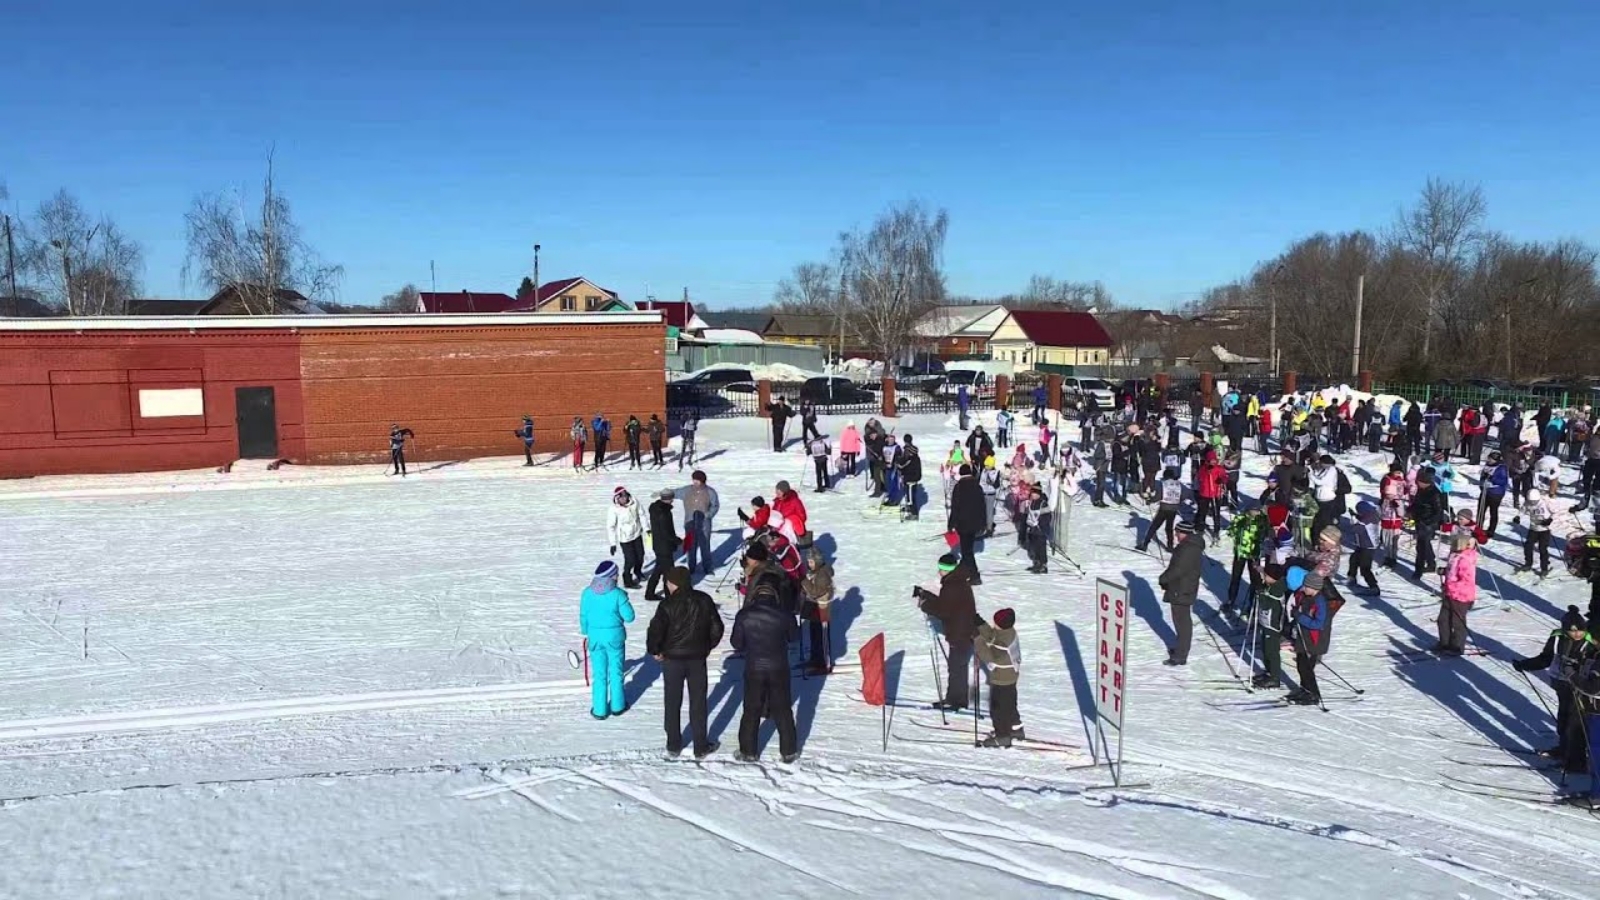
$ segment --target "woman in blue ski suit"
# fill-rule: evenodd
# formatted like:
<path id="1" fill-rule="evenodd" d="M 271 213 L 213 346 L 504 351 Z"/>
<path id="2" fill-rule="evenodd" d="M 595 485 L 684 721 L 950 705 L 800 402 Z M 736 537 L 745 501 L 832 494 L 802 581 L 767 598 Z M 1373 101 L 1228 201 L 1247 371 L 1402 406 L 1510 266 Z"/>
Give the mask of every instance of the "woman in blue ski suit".
<path id="1" fill-rule="evenodd" d="M 623 671 L 626 635 L 625 625 L 634 621 L 635 613 L 625 592 L 617 586 L 619 570 L 615 563 L 608 560 L 597 567 L 591 585 L 582 592 L 580 600 L 580 630 L 585 638 L 591 673 L 592 697 L 591 716 L 600 720 L 625 712 L 627 708 L 624 692 Z"/>

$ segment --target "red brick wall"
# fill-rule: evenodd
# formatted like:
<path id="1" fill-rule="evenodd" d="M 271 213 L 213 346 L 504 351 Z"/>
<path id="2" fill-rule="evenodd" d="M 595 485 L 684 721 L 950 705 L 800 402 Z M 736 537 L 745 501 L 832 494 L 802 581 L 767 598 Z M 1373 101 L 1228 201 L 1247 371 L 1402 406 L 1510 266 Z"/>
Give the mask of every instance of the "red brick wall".
<path id="1" fill-rule="evenodd" d="M 0 477 L 46 474 L 166 470 L 217 466 L 238 458 L 233 388 L 244 386 L 275 387 L 281 451 L 285 456 L 303 452 L 298 382 L 299 338 L 284 332 L 95 332 L 0 332 Z M 204 413 L 200 416 L 141 418 L 139 390 L 200 387 L 204 397 Z"/>
<path id="2" fill-rule="evenodd" d="M 512 326 L 409 328 L 304 332 L 301 365 L 307 424 L 306 457 L 312 463 L 370 462 L 387 460 L 389 425 L 397 422 L 417 432 L 407 458 L 433 460 L 521 454 L 521 443 L 513 434 L 525 413 L 536 420 L 536 452 L 553 452 L 571 447 L 567 435 L 575 415 L 587 421 L 602 411 L 613 421 L 613 446 L 622 446 L 621 429 L 628 415 L 665 414 L 665 338 L 661 325 L 608 325 Z"/>
<path id="3" fill-rule="evenodd" d="M 389 424 L 398 421 L 415 430 L 418 438 L 409 455 L 420 460 L 520 454 L 521 443 L 512 433 L 525 413 L 536 416 L 538 452 L 565 450 L 572 417 L 604 412 L 613 422 L 617 447 L 627 415 L 664 414 L 664 335 L 662 325 L 490 325 L 454 328 L 407 326 L 355 329 L 44 332 L 0 332 L 0 478 L 44 474 L 149 471 L 218 466 L 239 458 L 234 388 L 274 387 L 280 456 L 302 463 L 385 461 Z M 138 400 L 140 388 L 197 388 L 204 390 L 203 416 L 141 418 Z"/>

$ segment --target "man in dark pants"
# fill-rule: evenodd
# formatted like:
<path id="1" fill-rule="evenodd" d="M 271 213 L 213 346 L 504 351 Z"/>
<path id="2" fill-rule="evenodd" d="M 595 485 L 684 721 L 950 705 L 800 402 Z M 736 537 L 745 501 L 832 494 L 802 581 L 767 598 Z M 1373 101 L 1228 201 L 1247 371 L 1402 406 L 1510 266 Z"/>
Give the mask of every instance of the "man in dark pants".
<path id="1" fill-rule="evenodd" d="M 686 567 L 674 567 L 665 575 L 666 593 L 648 627 L 646 652 L 661 664 L 664 687 L 664 725 L 667 737 L 667 754 L 677 757 L 682 750 L 681 710 L 685 683 L 689 690 L 690 723 L 695 757 L 700 759 L 716 751 L 719 745 L 709 739 L 707 723 L 707 656 L 723 639 L 724 625 L 714 603 L 707 594 L 689 588 L 690 574 Z"/>
<path id="2" fill-rule="evenodd" d="M 980 585 L 982 581 L 976 564 L 975 543 L 979 536 L 987 530 L 987 504 L 982 488 L 970 465 L 962 465 L 959 470 L 959 478 L 952 491 L 950 511 L 946 530 L 953 531 L 958 535 L 962 565 L 968 569 L 970 585 Z"/>
<path id="3" fill-rule="evenodd" d="M 776 402 L 768 404 L 767 409 L 771 423 L 774 452 L 783 452 L 784 435 L 787 423 L 794 413 L 785 400 L 780 397 Z"/>
<path id="4" fill-rule="evenodd" d="M 945 554 L 937 561 L 941 577 L 939 593 L 935 594 L 917 586 L 912 591 L 923 614 L 937 620 L 947 646 L 947 683 L 945 697 L 933 705 L 947 710 L 964 710 L 970 701 L 968 676 L 976 633 L 976 611 L 975 600 L 967 572 L 953 554 Z"/>
<path id="5" fill-rule="evenodd" d="M 533 466 L 532 451 L 535 440 L 534 422 L 530 415 L 525 415 L 519 428 L 514 433 L 523 441 L 525 453 L 525 466 Z"/>
<path id="6" fill-rule="evenodd" d="M 1321 575 L 1312 572 L 1305 575 L 1296 598 L 1295 630 L 1296 664 L 1300 687 L 1285 698 L 1288 702 L 1299 705 L 1317 705 L 1321 703 L 1320 692 L 1314 669 L 1328 649 L 1331 620 L 1327 599 L 1322 596 L 1325 581 Z"/>
<path id="7" fill-rule="evenodd" d="M 673 516 L 674 491 L 670 488 L 661 490 L 658 498 L 648 507 L 649 530 L 655 563 L 645 589 L 645 596 L 648 601 L 657 602 L 662 599 L 656 593 L 657 586 L 673 567 L 676 554 L 680 545 Z"/>
<path id="8" fill-rule="evenodd" d="M 769 573 L 758 578 L 747 592 L 746 605 L 736 614 L 731 635 L 731 647 L 743 656 L 745 665 L 743 709 L 739 729 L 739 761 L 752 762 L 758 760 L 757 737 L 763 718 L 773 719 L 778 732 L 781 758 L 784 763 L 792 763 L 799 757 L 796 725 L 792 706 L 788 646 L 799 637 L 797 620 L 792 613 L 785 610 L 776 579 L 784 576 Z"/>
<path id="9" fill-rule="evenodd" d="M 1587 761 L 1586 747 L 1580 731 L 1573 731 L 1575 715 L 1575 701 L 1571 680 L 1584 665 L 1600 653 L 1600 646 L 1586 640 L 1584 619 L 1577 606 L 1569 606 L 1562 618 L 1559 628 L 1551 632 L 1539 655 L 1516 660 L 1512 665 L 1517 671 L 1526 673 L 1548 668 L 1558 699 L 1556 718 L 1557 741 L 1554 747 L 1542 749 L 1540 754 L 1563 760 L 1567 772 L 1584 772 Z"/>
<path id="10" fill-rule="evenodd" d="M 593 442 L 594 456 L 593 467 L 596 471 L 605 464 L 607 446 L 611 432 L 610 421 L 600 414 L 596 414 L 591 423 L 591 434 Z"/>
<path id="11" fill-rule="evenodd" d="M 1437 568 L 1433 539 L 1446 518 L 1445 500 L 1435 484 L 1432 469 L 1422 468 L 1417 475 L 1418 492 L 1410 507 L 1410 515 L 1415 524 L 1416 556 L 1415 578 L 1419 580 L 1426 574 L 1434 572 Z"/>
<path id="12" fill-rule="evenodd" d="M 1169 656 L 1164 665 L 1185 666 L 1193 638 L 1193 607 L 1196 602 L 1202 573 L 1205 543 L 1191 522 L 1183 521 L 1176 526 L 1177 544 L 1171 554 L 1166 568 L 1159 577 L 1159 585 L 1164 591 L 1164 600 L 1171 606 L 1176 645 L 1169 649 Z"/>
<path id="13" fill-rule="evenodd" d="M 912 435 L 908 434 L 903 437 L 903 445 L 896 455 L 894 466 L 904 487 L 902 514 L 904 519 L 919 520 L 918 493 L 922 476 L 922 464 L 919 450 L 914 444 Z"/>
<path id="14" fill-rule="evenodd" d="M 407 474 L 404 448 L 406 439 L 415 437 L 414 432 L 408 428 L 402 428 L 395 422 L 391 427 L 390 438 L 391 462 L 394 468 L 390 474 L 397 474 L 403 476 Z"/>

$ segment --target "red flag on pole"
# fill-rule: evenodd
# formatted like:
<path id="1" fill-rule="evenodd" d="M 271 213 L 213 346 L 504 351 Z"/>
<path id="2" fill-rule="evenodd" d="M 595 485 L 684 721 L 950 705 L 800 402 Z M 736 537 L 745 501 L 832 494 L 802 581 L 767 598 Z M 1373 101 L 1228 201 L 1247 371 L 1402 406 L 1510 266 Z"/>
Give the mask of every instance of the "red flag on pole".
<path id="1" fill-rule="evenodd" d="M 859 652 L 862 675 L 862 697 L 867 704 L 875 706 L 883 706 L 887 703 L 886 692 L 885 663 L 885 635 L 880 633 L 867 642 Z"/>

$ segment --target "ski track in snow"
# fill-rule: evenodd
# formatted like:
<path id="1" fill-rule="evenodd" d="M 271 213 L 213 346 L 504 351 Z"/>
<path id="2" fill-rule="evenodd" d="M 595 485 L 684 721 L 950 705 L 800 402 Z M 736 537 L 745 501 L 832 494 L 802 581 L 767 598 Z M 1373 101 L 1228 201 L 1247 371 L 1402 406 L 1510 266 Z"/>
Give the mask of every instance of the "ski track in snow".
<path id="1" fill-rule="evenodd" d="M 688 471 L 572 473 L 561 466 L 525 468 L 516 460 L 475 460 L 389 480 L 375 467 L 41 479 L 7 485 L 0 508 L 0 687 L 0 841 L 73 819 L 71 811 L 113 796 L 128 804 L 258 803 L 342 784 L 377 802 L 421 778 L 452 778 L 438 802 L 509 814 L 534 843 L 615 821 L 584 789 L 589 784 L 730 849 L 706 864 L 737 871 L 743 853 L 792 869 L 776 897 L 815 893 L 814 881 L 850 894 L 925 888 L 924 875 L 976 892 L 1009 887 L 1131 900 L 1176 896 L 1247 900 L 1276 896 L 1589 897 L 1600 824 L 1558 811 L 1447 790 L 1436 782 L 1445 747 L 1547 740 L 1549 718 L 1503 658 L 1536 651 L 1561 607 L 1587 603 L 1586 587 L 1563 577 L 1532 587 L 1504 575 L 1520 551 L 1505 528 L 1480 559 L 1481 606 L 1470 622 L 1488 656 L 1391 665 L 1386 652 L 1431 641 L 1435 578 L 1425 587 L 1383 571 L 1381 598 L 1349 594 L 1328 662 L 1368 692 L 1364 702 L 1316 709 L 1222 710 L 1201 701 L 1250 696 L 1225 684 L 1243 663 L 1240 633 L 1211 612 L 1227 582 L 1228 543 L 1210 547 L 1190 672 L 1160 667 L 1169 620 L 1154 584 L 1162 560 L 1126 551 L 1130 526 L 1149 521 L 1141 508 L 1074 508 L 1072 553 L 1089 573 L 1130 582 L 1128 777 L 1149 790 L 1115 790 L 1104 767 L 1072 768 L 1058 755 L 905 742 L 880 750 L 878 711 L 847 699 L 860 677 L 846 665 L 867 636 L 886 631 L 903 706 L 931 697 L 926 634 L 906 587 L 929 581 L 942 527 L 937 492 L 919 524 L 873 515 L 858 481 L 826 495 L 802 493 L 824 547 L 836 560 L 838 673 L 793 684 L 806 755 L 797 767 L 732 762 L 740 670 L 721 647 L 711 660 L 713 734 L 725 747 L 707 761 L 660 761 L 660 686 L 651 662 L 634 657 L 625 676 L 635 710 L 617 721 L 587 721 L 587 689 L 564 660 L 576 643 L 575 598 L 605 543 L 600 526 L 612 483 L 627 483 L 644 503 L 660 487 L 682 488 Z M 1090 581 L 1065 568 L 1045 578 L 1015 577 L 1009 539 L 988 542 L 978 608 L 1016 607 L 1029 663 L 1020 700 L 1029 732 L 1042 737 L 1083 735 L 1095 661 Z M 714 546 L 731 553 L 733 508 L 810 468 L 802 458 L 763 451 L 764 421 L 706 422 L 701 463 L 723 495 Z M 1280 859 L 1276 882 L 1250 865 L 1285 839 L 1349 848 L 1327 882 Z M 38 897 L 89 885 L 24 853 L 1 878 L 31 878 Z M 953 420 L 928 415 L 900 421 L 932 460 L 953 437 Z M 854 852 L 821 861 L 784 835 L 792 829 L 850 835 Z M 1344 461 L 1358 494 L 1371 496 L 1383 462 L 1358 452 Z M 114 814 L 100 813 L 97 828 L 135 843 L 132 857 L 158 855 Z M 636 595 L 629 656 L 639 657 L 651 606 Z M 1543 787 L 1548 778 L 1507 768 L 1483 779 Z M 439 895 L 511 894 L 488 882 L 440 887 Z M 350 871 L 345 893 L 366 894 L 386 873 Z M 259 553 L 216 539 L 246 522 Z M 653 854 L 674 855 L 672 828 L 648 832 Z M 1260 490 L 1263 460 L 1249 455 L 1242 493 Z M 340 892 L 287 877 L 284 895 Z M 192 896 L 252 895 L 203 881 Z M 128 536 L 159 534 L 163 551 L 149 554 Z M 1454 501 L 1470 506 L 1474 491 L 1460 478 Z M 99 841 L 79 850 L 95 873 Z M 1324 672 L 1326 695 L 1343 689 Z M 735 599 L 718 596 L 730 621 Z"/>

